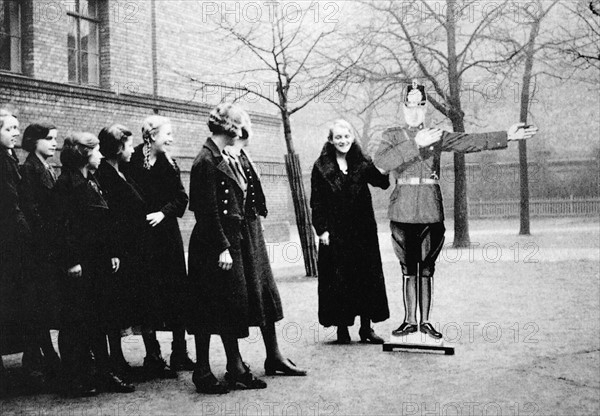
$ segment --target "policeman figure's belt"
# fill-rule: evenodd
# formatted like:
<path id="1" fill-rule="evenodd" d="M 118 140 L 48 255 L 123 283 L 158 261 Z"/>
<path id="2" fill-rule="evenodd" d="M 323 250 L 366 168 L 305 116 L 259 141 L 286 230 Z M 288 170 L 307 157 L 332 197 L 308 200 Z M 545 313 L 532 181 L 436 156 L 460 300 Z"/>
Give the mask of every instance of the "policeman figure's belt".
<path id="1" fill-rule="evenodd" d="M 425 178 L 414 177 L 410 177 L 412 178 L 398 178 L 396 182 L 399 185 L 418 185 L 422 184 L 435 185 L 439 185 L 439 180 L 437 179 Z"/>

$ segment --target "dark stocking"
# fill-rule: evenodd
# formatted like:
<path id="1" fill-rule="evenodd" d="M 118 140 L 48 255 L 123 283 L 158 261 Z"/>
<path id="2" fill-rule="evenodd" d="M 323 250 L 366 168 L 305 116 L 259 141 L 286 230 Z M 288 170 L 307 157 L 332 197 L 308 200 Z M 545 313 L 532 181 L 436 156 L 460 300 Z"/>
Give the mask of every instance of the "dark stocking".
<path id="1" fill-rule="evenodd" d="M 142 328 L 142 336 L 146 351 L 146 357 L 161 358 L 160 346 L 157 340 L 155 331 L 147 328 Z"/>
<path id="2" fill-rule="evenodd" d="M 110 349 L 110 356 L 111 360 L 119 362 L 125 361 L 125 360 L 122 348 L 121 332 L 117 329 L 112 330 L 108 331 L 108 338 Z"/>
<path id="3" fill-rule="evenodd" d="M 97 371 L 102 374 L 106 373 L 110 370 L 109 365 L 109 355 L 107 342 L 107 338 L 105 333 L 101 331 L 94 331 L 91 340 L 91 349 L 94 355 L 96 367 Z"/>
<path id="4" fill-rule="evenodd" d="M 172 349 L 172 355 L 187 356 L 187 346 L 185 338 L 185 328 L 177 326 L 172 332 L 173 336 Z"/>
<path id="5" fill-rule="evenodd" d="M 209 356 L 210 342 L 211 336 L 210 334 L 198 331 L 195 335 L 196 355 L 196 369 L 201 375 L 205 375 L 211 372 Z"/>
<path id="6" fill-rule="evenodd" d="M 239 351 L 238 340 L 234 337 L 221 335 L 222 340 L 224 347 L 227 359 L 227 371 L 235 375 L 244 374 L 246 370 Z"/>
<path id="7" fill-rule="evenodd" d="M 368 331 L 371 327 L 371 321 L 369 316 L 361 315 L 360 319 L 361 321 L 361 330 L 364 331 Z"/>
<path id="8" fill-rule="evenodd" d="M 267 359 L 268 360 L 276 362 L 283 362 L 284 359 L 279 349 L 278 344 L 277 336 L 274 323 L 271 323 L 261 327 L 261 331 L 266 351 Z"/>
<path id="9" fill-rule="evenodd" d="M 57 356 L 56 350 L 54 348 L 52 341 L 50 330 L 46 329 L 40 331 L 39 343 L 43 353 L 46 359 Z"/>

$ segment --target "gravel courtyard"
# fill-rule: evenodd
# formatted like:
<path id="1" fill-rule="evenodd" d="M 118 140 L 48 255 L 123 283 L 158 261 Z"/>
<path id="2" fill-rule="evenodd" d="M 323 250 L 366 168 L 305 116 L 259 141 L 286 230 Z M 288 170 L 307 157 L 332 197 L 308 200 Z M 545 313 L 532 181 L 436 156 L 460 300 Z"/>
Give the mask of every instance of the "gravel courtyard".
<path id="1" fill-rule="evenodd" d="M 600 413 L 600 297 L 599 289 L 600 225 L 597 219 L 550 219 L 532 221 L 532 236 L 517 236 L 517 220 L 471 222 L 472 248 L 460 250 L 450 248 L 452 224 L 447 224 L 447 246 L 442 252 L 436 273 L 433 322 L 442 332 L 447 343 L 456 346 L 456 355 L 406 352 L 383 352 L 380 346 L 358 344 L 358 323 L 351 330 L 353 344 L 342 346 L 333 344 L 336 329 L 320 327 L 317 317 L 317 280 L 303 277 L 302 260 L 292 255 L 294 242 L 286 246 L 273 244 L 273 264 L 287 316 L 277 327 L 283 352 L 299 365 L 309 370 L 309 376 L 302 378 L 265 377 L 269 388 L 258 391 L 239 391 L 220 396 L 197 395 L 191 380 L 191 373 L 180 373 L 179 380 L 157 381 L 138 383 L 136 392 L 128 395 L 104 394 L 94 398 L 67 400 L 52 394 L 29 394 L 25 386 L 18 386 L 16 394 L 0 403 L 0 415 L 356 415 L 595 415 Z M 392 318 L 373 327 L 385 339 L 403 320 L 400 270 L 389 241 L 388 228 L 384 223 L 379 229 L 384 268 Z M 250 338 L 240 341 L 243 356 L 258 376 L 263 376 L 264 348 L 258 331 L 252 330 Z M 144 353 L 141 337 L 132 335 L 124 340 L 126 358 L 135 366 L 141 366 Z M 225 370 L 224 352 L 218 337 L 213 337 L 211 356 L 214 374 L 221 378 Z M 13 379 L 20 383 L 20 354 L 4 357 Z M 164 356 L 170 354 L 170 333 L 160 333 Z M 188 347 L 193 357 L 194 341 L 188 336 Z"/>

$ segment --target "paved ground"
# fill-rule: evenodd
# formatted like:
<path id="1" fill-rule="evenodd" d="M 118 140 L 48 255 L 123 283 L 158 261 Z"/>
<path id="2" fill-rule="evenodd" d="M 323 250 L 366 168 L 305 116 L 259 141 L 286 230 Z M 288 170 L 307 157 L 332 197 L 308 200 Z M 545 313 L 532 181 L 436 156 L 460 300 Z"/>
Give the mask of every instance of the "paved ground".
<path id="1" fill-rule="evenodd" d="M 235 392 L 223 396 L 213 397 L 195 394 L 190 373 L 181 373 L 179 380 L 141 383 L 135 393 L 127 395 L 106 394 L 95 398 L 66 401 L 50 394 L 14 397 L 1 402 L 0 414 L 58 415 L 384 415 L 597 415 L 600 411 L 600 296 L 599 292 L 600 256 L 600 225 L 597 221 L 576 219 L 553 220 L 532 222 L 533 236 L 517 236 L 518 225 L 504 221 L 471 222 L 472 248 L 458 251 L 447 247 L 440 258 L 436 281 L 433 320 L 456 348 L 455 356 L 403 352 L 383 353 L 381 347 L 354 343 L 345 347 L 331 344 L 335 337 L 334 329 L 318 326 L 316 311 L 316 280 L 302 277 L 302 261 L 293 251 L 297 241 L 286 245 L 272 245 L 273 259 L 286 314 L 278 329 L 283 352 L 311 372 L 307 378 L 265 377 L 269 388 L 261 391 Z M 399 273 L 385 225 L 380 228 L 381 246 L 392 315 L 390 320 L 375 325 L 376 331 L 386 338 L 403 318 Z M 241 341 L 242 354 L 258 375 L 263 375 L 264 348 L 258 333 L 254 330 L 250 338 Z M 138 336 L 125 338 L 126 356 L 135 365 L 142 365 L 143 346 Z M 220 340 L 213 336 L 212 365 L 217 376 L 223 376 L 225 360 Z M 20 355 L 4 357 L 17 375 Z M 169 333 L 160 333 L 165 356 L 170 352 Z M 452 241 L 452 225 L 448 224 L 448 242 Z M 350 330 L 354 340 L 358 340 L 356 326 Z M 193 341 L 189 338 L 189 348 L 193 353 Z"/>

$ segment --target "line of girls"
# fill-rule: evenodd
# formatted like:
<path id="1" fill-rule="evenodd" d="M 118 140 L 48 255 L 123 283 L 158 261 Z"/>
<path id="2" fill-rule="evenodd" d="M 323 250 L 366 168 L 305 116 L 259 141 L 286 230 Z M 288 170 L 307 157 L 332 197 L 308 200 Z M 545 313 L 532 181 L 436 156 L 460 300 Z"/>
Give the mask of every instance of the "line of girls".
<path id="1" fill-rule="evenodd" d="M 173 141 L 171 120 L 156 114 L 145 119 L 142 128 L 143 143 L 134 148 L 131 130 L 118 124 L 102 129 L 98 136 L 85 132 L 72 134 L 65 139 L 60 156 L 61 172 L 58 178 L 48 162 L 57 150 L 57 129 L 52 124 L 31 124 L 23 131 L 22 148 L 30 154 L 20 168 L 14 148 L 21 133 L 15 109 L 6 106 L 0 110 L 0 340 L 4 342 L 14 334 L 22 334 L 23 366 L 35 382 L 61 386 L 59 393 L 69 396 L 90 396 L 104 391 L 126 393 L 136 390 L 131 383 L 132 370 L 123 353 L 120 339 L 126 328 L 140 327 L 146 351 L 143 366 L 144 378 L 177 378 L 177 371 L 193 370 L 193 381 L 199 393 L 222 394 L 234 389 L 264 389 L 267 383 L 253 375 L 239 353 L 238 339 L 248 337 L 248 326 L 260 326 L 266 350 L 265 371 L 266 375 L 307 375 L 280 352 L 274 323 L 283 318 L 280 296 L 270 267 L 260 219 L 267 211 L 259 175 L 244 147 L 249 143 L 252 132 L 249 114 L 235 104 L 221 104 L 211 112 L 208 123 L 212 136 L 207 139 L 192 168 L 189 199 L 183 187 L 178 166 L 167 150 Z M 227 358 L 227 371 L 223 380 L 216 379 L 209 365 L 209 344 L 212 333 L 221 336 Z M 189 246 L 189 274 L 186 270 L 184 249 L 177 218 L 183 216 L 188 202 L 197 219 Z M 163 359 L 155 331 L 172 330 L 173 338 L 170 365 Z M 185 330 L 195 335 L 197 363 L 188 358 Z M 0 395 L 10 391 L 3 364 L 0 368 Z M 58 329 L 59 359 L 50 337 L 50 329 Z"/>

